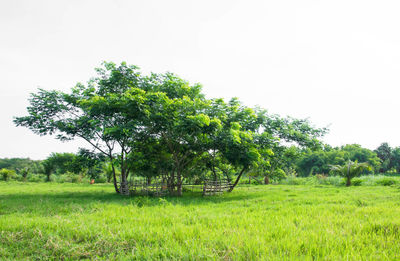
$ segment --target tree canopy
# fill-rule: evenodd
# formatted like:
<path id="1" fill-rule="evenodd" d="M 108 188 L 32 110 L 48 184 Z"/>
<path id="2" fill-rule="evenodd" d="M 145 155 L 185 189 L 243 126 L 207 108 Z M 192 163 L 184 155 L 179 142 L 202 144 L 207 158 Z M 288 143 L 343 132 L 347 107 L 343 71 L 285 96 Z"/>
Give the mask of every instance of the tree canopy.
<path id="1" fill-rule="evenodd" d="M 327 132 L 326 128 L 314 128 L 308 121 L 268 114 L 266 110 L 247 107 L 235 98 L 227 102 L 222 99 L 207 99 L 201 91 L 201 84 L 191 84 L 171 73 L 143 75 L 138 67 L 124 63 L 118 65 L 108 62 L 96 70 L 97 76 L 85 84 L 79 83 L 68 93 L 52 90 L 39 89 L 37 93 L 31 95 L 27 116 L 14 118 L 16 126 L 25 126 L 40 135 L 54 135 L 58 139 L 64 141 L 80 138 L 86 141 L 97 152 L 108 158 L 112 170 L 115 192 L 126 193 L 128 177 L 133 175 L 148 177 L 161 176 L 166 179 L 171 193 L 181 194 L 183 180 L 195 176 L 200 177 L 206 175 L 204 170 L 210 170 L 215 176 L 219 173 L 235 173 L 236 178 L 230 190 L 236 186 L 243 173 L 261 166 L 268 167 L 273 160 L 275 153 L 281 153 L 288 144 L 299 148 L 312 150 L 321 146 L 319 138 Z M 116 173 L 116 165 L 120 169 L 119 182 Z"/>

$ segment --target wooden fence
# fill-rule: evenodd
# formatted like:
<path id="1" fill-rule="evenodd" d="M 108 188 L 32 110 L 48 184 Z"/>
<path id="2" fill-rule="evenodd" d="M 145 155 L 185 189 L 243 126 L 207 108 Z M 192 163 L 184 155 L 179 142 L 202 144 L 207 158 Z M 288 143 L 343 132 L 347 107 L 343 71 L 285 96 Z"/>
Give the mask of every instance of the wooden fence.
<path id="1" fill-rule="evenodd" d="M 145 180 L 132 180 L 128 182 L 127 191 L 122 191 L 122 186 L 120 186 L 121 194 L 126 195 L 138 195 L 161 196 L 165 196 L 169 194 L 168 186 L 163 180 L 159 179 L 157 180 L 153 180 L 150 184 Z M 226 179 L 210 180 L 205 179 L 203 184 L 182 184 L 183 191 L 189 191 L 193 193 L 202 193 L 203 196 L 216 195 L 221 194 L 229 190 L 231 186 L 230 182 Z"/>
<path id="2" fill-rule="evenodd" d="M 203 196 L 213 195 L 220 194 L 229 190 L 231 186 L 230 182 L 228 180 L 224 179 L 220 180 L 204 180 L 203 191 Z"/>
<path id="3" fill-rule="evenodd" d="M 142 181 L 136 181 L 130 182 L 129 187 L 129 194 L 134 195 L 143 195 L 160 196 L 164 196 L 168 194 L 168 191 L 167 184 L 161 181 L 155 181 L 150 184 L 146 183 L 148 182 L 144 180 Z"/>

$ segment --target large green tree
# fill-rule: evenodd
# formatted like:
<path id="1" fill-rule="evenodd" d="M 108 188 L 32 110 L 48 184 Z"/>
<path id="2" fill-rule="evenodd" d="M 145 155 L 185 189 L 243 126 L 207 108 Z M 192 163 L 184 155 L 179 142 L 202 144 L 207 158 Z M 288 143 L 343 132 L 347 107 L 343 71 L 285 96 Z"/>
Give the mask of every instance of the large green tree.
<path id="1" fill-rule="evenodd" d="M 236 98 L 226 103 L 221 99 L 208 100 L 201 92 L 201 86 L 197 84 L 191 85 L 186 81 L 170 73 L 145 76 L 141 75 L 137 67 L 123 63 L 118 66 L 112 63 L 104 63 L 102 68 L 96 70 L 98 75 L 85 85 L 78 83 L 69 93 L 41 90 L 31 96 L 28 116 L 15 118 L 14 122 L 19 126 L 24 126 L 41 135 L 55 134 L 58 139 L 65 141 L 80 138 L 86 141 L 99 153 L 107 157 L 112 171 L 114 187 L 117 192 L 128 193 L 128 176 L 139 175 L 149 178 L 160 175 L 166 178 L 171 192 L 181 195 L 183 181 L 204 169 L 205 164 L 212 170 L 217 168 L 221 172 L 236 170 L 237 176 L 230 190 L 236 186 L 245 172 L 261 163 L 266 167 L 272 154 L 271 147 L 275 144 L 293 143 L 301 147 L 315 148 L 320 144 L 318 139 L 326 130 L 312 127 L 308 121 L 269 115 L 266 111 L 259 108 L 252 109 L 241 104 Z M 117 166 L 120 174 L 117 182 Z M 49 172 L 53 171 L 50 163 Z"/>
<path id="2" fill-rule="evenodd" d="M 139 124 L 144 112 L 140 106 L 142 101 L 143 92 L 138 91 L 137 87 L 142 84 L 143 79 L 135 66 L 128 66 L 125 62 L 118 66 L 112 63 L 105 63 L 102 68 L 97 69 L 98 76 L 89 81 L 87 85 L 79 83 L 68 93 L 40 89 L 37 93 L 31 95 L 30 104 L 28 108 L 28 116 L 15 118 L 14 122 L 18 126 L 25 126 L 40 135 L 56 135 L 57 139 L 64 141 L 79 138 L 83 139 L 99 152 L 109 158 L 112 167 L 115 190 L 120 191 L 116 178 L 115 165 L 117 161 L 121 169 L 121 184 L 126 192 L 126 177 L 130 173 L 126 159 L 131 151 L 130 143 L 136 136 L 131 133 Z M 136 103 L 135 108 L 137 112 L 135 118 L 125 118 L 118 109 L 119 101 L 128 95 L 129 99 L 134 95 Z"/>

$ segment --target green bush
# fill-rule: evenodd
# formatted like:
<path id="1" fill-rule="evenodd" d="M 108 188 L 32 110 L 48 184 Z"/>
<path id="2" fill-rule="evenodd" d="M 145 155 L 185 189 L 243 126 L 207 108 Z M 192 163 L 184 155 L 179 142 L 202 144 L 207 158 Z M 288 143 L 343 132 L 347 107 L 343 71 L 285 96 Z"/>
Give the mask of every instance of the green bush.
<path id="1" fill-rule="evenodd" d="M 393 185 L 397 183 L 397 181 L 392 178 L 385 178 L 387 177 L 384 178 L 376 181 L 377 186 L 378 185 L 386 186 L 390 186 Z"/>
<path id="2" fill-rule="evenodd" d="M 0 170 L 0 178 L 4 181 L 9 181 L 9 180 L 17 178 L 17 175 L 15 171 L 13 170 L 3 168 L 3 169 Z"/>
<path id="3" fill-rule="evenodd" d="M 352 185 L 355 186 L 361 186 L 363 182 L 364 181 L 358 178 L 354 178 L 352 182 Z"/>
<path id="4" fill-rule="evenodd" d="M 345 185 L 345 181 L 342 177 L 338 176 L 328 176 L 328 177 L 320 175 L 317 175 L 309 177 L 289 177 L 279 182 L 274 184 L 297 185 L 324 185 L 343 186 Z M 365 175 L 367 176 L 362 176 L 358 178 L 354 178 L 352 184 L 355 186 L 389 186 L 393 185 L 400 184 L 400 177 L 389 177 L 381 175 Z"/>
<path id="5" fill-rule="evenodd" d="M 307 178 L 298 178 L 291 176 L 285 179 L 280 181 L 279 184 L 292 185 L 305 185 L 305 179 Z"/>
<path id="6" fill-rule="evenodd" d="M 99 177 L 95 179 L 95 183 L 106 183 L 107 181 L 107 177 L 103 175 L 99 175 Z"/>
<path id="7" fill-rule="evenodd" d="M 324 179 L 321 179 L 319 180 L 320 184 L 325 185 L 341 186 L 345 185 L 345 182 L 343 178 L 339 176 L 329 176 Z"/>
<path id="8" fill-rule="evenodd" d="M 65 174 L 59 175 L 56 177 L 54 181 L 60 183 L 80 183 L 82 181 L 82 177 L 80 175 L 72 173 L 73 172 L 66 172 Z"/>
<path id="9" fill-rule="evenodd" d="M 254 178 L 252 179 L 251 180 L 251 184 L 258 185 L 264 184 L 263 183 L 260 179 Z"/>
<path id="10" fill-rule="evenodd" d="M 73 183 L 80 183 L 82 181 L 82 177 L 80 175 L 72 174 L 74 175 L 69 175 L 70 181 Z"/>
<path id="11" fill-rule="evenodd" d="M 28 174 L 27 179 L 28 182 L 44 182 L 46 178 L 47 177 L 43 174 Z"/>
<path id="12" fill-rule="evenodd" d="M 23 176 L 18 174 L 13 178 L 13 179 L 17 181 L 25 181 Z"/>

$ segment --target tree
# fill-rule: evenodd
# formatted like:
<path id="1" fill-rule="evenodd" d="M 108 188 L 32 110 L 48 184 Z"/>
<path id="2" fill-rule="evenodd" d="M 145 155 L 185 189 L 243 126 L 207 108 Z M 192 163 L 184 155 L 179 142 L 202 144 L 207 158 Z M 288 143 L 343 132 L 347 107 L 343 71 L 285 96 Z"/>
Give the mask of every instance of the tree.
<path id="1" fill-rule="evenodd" d="M 103 154 L 99 153 L 95 153 L 86 149 L 81 148 L 76 156 L 73 161 L 72 164 L 73 165 L 75 170 L 77 170 L 82 171 L 84 168 L 86 172 L 87 170 L 87 174 L 91 179 L 95 179 L 99 177 L 99 175 L 102 171 L 102 165 L 103 165 L 105 161 L 105 157 Z"/>
<path id="2" fill-rule="evenodd" d="M 381 160 L 382 164 L 380 170 L 379 168 L 379 172 L 383 173 L 391 169 L 392 167 L 392 149 L 387 142 L 383 142 L 375 151 L 377 155 Z"/>
<path id="3" fill-rule="evenodd" d="M 341 149 L 345 154 L 346 159 L 348 159 L 352 161 L 362 162 L 366 162 L 370 165 L 369 171 L 375 171 L 373 170 L 379 171 L 381 165 L 380 160 L 376 153 L 376 152 L 373 151 L 366 148 L 362 148 L 361 145 L 355 144 L 347 144 L 349 145 L 342 146 Z M 367 171 L 369 170 L 364 170 Z"/>
<path id="4" fill-rule="evenodd" d="M 391 159 L 392 157 L 392 167 L 395 168 L 397 173 L 400 173 L 400 147 L 397 147 L 393 149 L 392 152 Z"/>
<path id="5" fill-rule="evenodd" d="M 245 172 L 261 164 L 267 166 L 272 156 L 275 155 L 274 148 L 278 148 L 287 144 L 297 145 L 302 148 L 316 149 L 320 147 L 322 143 L 317 139 L 322 136 L 327 132 L 327 128 L 315 128 L 306 120 L 301 120 L 290 118 L 282 118 L 277 115 L 270 115 L 264 110 L 260 108 L 251 109 L 242 105 L 236 98 L 229 102 L 230 107 L 226 123 L 230 123 L 231 127 L 227 133 L 224 145 L 223 154 L 227 159 L 229 163 L 239 169 L 239 172 L 235 182 L 232 184 L 230 192 L 237 185 L 241 177 Z"/>
<path id="6" fill-rule="evenodd" d="M 12 170 L 3 168 L 1 169 L 0 170 L 0 175 L 4 181 L 8 181 L 12 178 L 15 178 L 16 176 L 16 174 L 14 170 Z"/>
<path id="7" fill-rule="evenodd" d="M 201 92 L 201 85 L 197 84 L 192 85 L 171 73 L 142 76 L 137 66 L 130 66 L 124 63 L 118 66 L 112 63 L 104 63 L 103 68 L 97 69 L 98 76 L 89 81 L 87 85 L 78 83 L 69 93 L 41 90 L 31 96 L 28 116 L 15 118 L 14 122 L 18 126 L 25 126 L 40 135 L 55 135 L 58 139 L 65 141 L 80 138 L 86 141 L 99 153 L 107 157 L 112 170 L 114 187 L 117 193 L 128 193 L 128 177 L 135 175 L 149 178 L 160 175 L 167 179 L 169 191 L 182 195 L 182 185 L 184 180 L 195 176 L 197 171 L 204 169 L 205 165 L 215 173 L 237 170 L 237 177 L 230 190 L 236 186 L 244 173 L 257 165 L 261 159 L 267 163 L 272 143 L 291 142 L 301 147 L 315 148 L 320 144 L 317 138 L 323 135 L 326 130 L 313 128 L 307 120 L 300 120 L 289 118 L 282 118 L 276 115 L 268 115 L 265 110 L 258 108 L 252 109 L 241 104 L 236 98 L 226 103 L 221 99 L 207 100 Z M 49 173 L 55 170 L 51 160 L 45 164 Z M 116 172 L 118 167 L 120 174 L 118 183 Z"/>
<path id="8" fill-rule="evenodd" d="M 126 158 L 130 152 L 129 141 L 135 138 L 131 131 L 137 124 L 137 118 L 127 118 L 120 114 L 118 107 L 125 96 L 136 98 L 136 105 L 137 115 L 142 115 L 143 110 L 139 108 L 143 92 L 138 91 L 135 87 L 140 86 L 142 80 L 136 66 L 129 66 L 124 63 L 118 66 L 112 63 L 103 63 L 104 67 L 96 70 L 99 76 L 89 81 L 86 86 L 80 83 L 75 86 L 70 93 L 65 93 L 40 89 L 38 93 L 31 95 L 30 104 L 28 108 L 28 116 L 15 118 L 14 121 L 17 126 L 27 127 L 39 135 L 56 135 L 57 139 L 64 141 L 80 138 L 86 141 L 99 152 L 109 158 L 113 171 L 113 178 L 115 190 L 120 192 L 117 182 L 115 172 L 115 164 L 118 160 L 121 170 L 121 185 L 126 186 L 126 178 L 129 173 Z M 46 163 L 47 171 L 51 171 L 50 164 Z"/>
<path id="9" fill-rule="evenodd" d="M 367 162 L 370 166 L 372 168 L 366 169 L 362 172 L 366 173 L 370 173 L 375 170 L 379 170 L 380 166 L 380 159 L 377 157 L 376 153 L 368 149 L 364 148 L 357 144 L 349 144 L 344 146 L 340 147 L 333 148 L 329 146 L 325 146 L 322 150 L 313 151 L 309 150 L 306 151 L 300 156 L 295 164 L 297 171 L 303 176 L 307 176 L 311 174 L 323 174 L 328 175 L 331 171 L 331 165 L 344 165 L 347 161 L 352 160 L 350 161 Z"/>
<path id="10" fill-rule="evenodd" d="M 23 181 L 26 181 L 28 175 L 30 171 L 30 167 L 25 167 L 22 169 L 17 169 L 20 173 L 23 179 Z"/>
<path id="11" fill-rule="evenodd" d="M 200 98 L 196 98 L 192 99 L 188 97 L 170 99 L 169 97 L 164 97 L 159 101 L 159 105 L 150 117 L 150 123 L 152 131 L 158 138 L 160 144 L 164 146 L 167 152 L 171 155 L 170 159 L 173 165 L 173 169 L 169 178 L 169 186 L 171 191 L 175 188 L 178 195 L 182 195 L 182 185 L 184 178 L 188 177 L 191 168 L 193 168 L 198 159 L 208 150 L 207 142 L 212 134 L 216 132 L 221 126 L 219 119 L 207 115 L 205 110 L 209 106 L 209 102 Z"/>
<path id="12" fill-rule="evenodd" d="M 28 158 L 3 158 L 5 159 L 0 159 L 0 169 L 3 168 L 14 170 L 19 174 L 24 175 L 24 170 L 25 172 L 28 167 L 30 173 L 40 173 L 41 171 L 40 164 L 41 166 L 40 161 L 36 160 L 32 160 Z"/>
<path id="13" fill-rule="evenodd" d="M 42 162 L 42 163 L 45 175 L 46 175 L 46 182 L 50 182 L 50 177 L 55 168 L 55 166 L 54 162 L 50 159 L 47 159 Z"/>
<path id="14" fill-rule="evenodd" d="M 365 168 L 366 169 L 370 168 L 369 164 L 365 162 L 363 163 L 358 163 L 357 161 L 353 162 L 354 161 L 349 161 L 344 165 L 332 165 L 330 166 L 333 172 L 337 173 L 338 174 L 346 179 L 346 186 L 350 186 L 351 184 L 351 180 L 355 177 L 359 176 L 362 172 Z"/>

